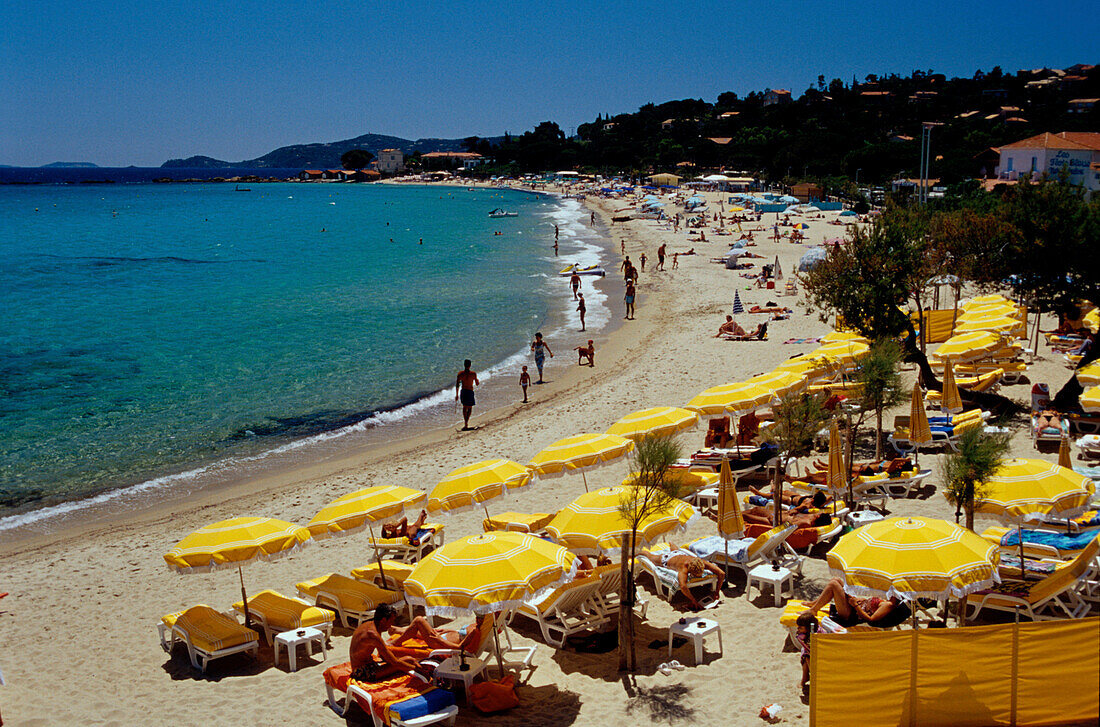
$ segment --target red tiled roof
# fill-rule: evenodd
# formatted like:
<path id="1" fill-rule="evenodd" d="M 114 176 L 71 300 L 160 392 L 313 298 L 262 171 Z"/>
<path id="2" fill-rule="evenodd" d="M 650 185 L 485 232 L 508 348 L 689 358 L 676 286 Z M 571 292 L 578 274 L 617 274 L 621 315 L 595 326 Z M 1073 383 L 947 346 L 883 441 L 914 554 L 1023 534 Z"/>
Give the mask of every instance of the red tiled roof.
<path id="1" fill-rule="evenodd" d="M 721 145 L 727 145 L 732 141 L 732 137 L 709 137 L 708 139 L 714 143 Z"/>
<path id="2" fill-rule="evenodd" d="M 1084 149 L 1100 151 L 1100 133 L 1090 132 L 1062 132 L 1058 134 L 1053 134 L 1048 132 L 1010 144 L 1004 145 L 1001 149 L 1016 149 L 1045 148 L 1075 150 Z"/>

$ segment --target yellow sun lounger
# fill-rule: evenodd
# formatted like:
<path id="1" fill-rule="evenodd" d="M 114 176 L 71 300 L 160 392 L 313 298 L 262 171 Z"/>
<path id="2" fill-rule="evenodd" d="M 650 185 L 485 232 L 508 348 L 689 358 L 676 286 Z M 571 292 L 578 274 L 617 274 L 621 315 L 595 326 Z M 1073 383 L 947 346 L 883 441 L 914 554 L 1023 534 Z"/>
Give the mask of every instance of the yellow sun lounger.
<path id="1" fill-rule="evenodd" d="M 364 567 L 356 568 L 351 571 L 351 576 L 357 580 L 396 590 L 402 590 L 405 581 L 414 569 L 414 565 L 395 560 L 385 560 L 382 565 L 381 570 L 377 561 L 372 562 Z"/>
<path id="2" fill-rule="evenodd" d="M 1029 616 L 1033 621 L 1068 617 L 1080 618 L 1088 614 L 1091 605 L 1079 596 L 1080 580 L 1094 568 L 1094 561 L 1100 551 L 1100 538 L 1094 538 L 1073 560 L 1057 566 L 1052 573 L 1037 581 L 1024 581 L 1006 580 L 990 589 L 984 590 L 971 595 L 966 605 L 972 609 L 970 617 L 976 617 L 983 608 L 1004 611 Z"/>
<path id="3" fill-rule="evenodd" d="M 422 535 L 413 542 L 406 537 L 390 538 L 368 538 L 368 545 L 377 548 L 381 556 L 396 559 L 406 563 L 416 563 L 430 550 L 440 547 L 444 542 L 444 525 L 437 523 L 425 523 Z"/>
<path id="4" fill-rule="evenodd" d="M 385 590 L 372 583 L 364 582 L 339 574 L 331 573 L 324 576 L 295 584 L 300 598 L 312 601 L 315 606 L 334 610 L 345 628 L 353 628 L 349 620 L 354 620 L 358 624 L 369 618 L 380 604 L 390 604 L 398 607 L 403 606 L 405 602 L 400 593 L 394 590 Z"/>
<path id="5" fill-rule="evenodd" d="M 162 649 L 170 653 L 173 645 L 178 641 L 186 646 L 192 666 L 204 673 L 210 660 L 242 652 L 250 653 L 254 658 L 257 654 L 259 637 L 256 632 L 241 625 L 231 616 L 221 613 L 206 605 L 200 604 L 181 611 L 163 616 L 158 627 Z"/>
<path id="6" fill-rule="evenodd" d="M 318 608 L 300 599 L 288 597 L 271 590 L 264 590 L 250 597 L 248 603 L 250 615 L 263 628 L 267 641 L 271 643 L 275 634 L 307 627 L 314 627 L 325 633 L 327 639 L 330 635 L 335 618 L 332 611 L 322 608 Z M 244 602 L 235 602 L 232 607 L 239 613 L 244 614 Z"/>

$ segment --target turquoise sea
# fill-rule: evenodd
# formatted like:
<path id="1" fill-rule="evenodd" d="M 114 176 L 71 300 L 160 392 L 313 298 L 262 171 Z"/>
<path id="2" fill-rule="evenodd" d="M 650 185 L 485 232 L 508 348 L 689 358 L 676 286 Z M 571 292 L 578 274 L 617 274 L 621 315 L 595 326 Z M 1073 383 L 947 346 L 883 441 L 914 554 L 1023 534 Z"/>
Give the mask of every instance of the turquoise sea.
<path id="1" fill-rule="evenodd" d="M 247 457 L 351 426 L 413 412 L 449 384 L 466 356 L 482 371 L 515 356 L 557 305 L 557 262 L 550 256 L 555 221 L 574 236 L 581 213 L 577 203 L 512 191 L 406 186 L 285 183 L 253 185 L 247 193 L 227 184 L 0 186 L 0 529 L 24 523 L 49 506 L 169 477 L 219 459 Z M 517 211 L 517 218 L 490 219 L 486 213 L 497 206 Z"/>

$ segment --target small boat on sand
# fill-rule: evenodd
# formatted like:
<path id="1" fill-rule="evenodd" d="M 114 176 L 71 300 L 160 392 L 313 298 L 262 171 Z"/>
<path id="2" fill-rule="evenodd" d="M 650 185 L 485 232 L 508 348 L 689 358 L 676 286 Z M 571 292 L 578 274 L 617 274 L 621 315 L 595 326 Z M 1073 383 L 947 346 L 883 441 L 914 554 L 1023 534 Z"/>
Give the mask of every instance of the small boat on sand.
<path id="1" fill-rule="evenodd" d="M 491 218 L 495 218 L 518 217 L 518 213 L 514 212 L 510 212 L 505 210 L 501 208 L 497 208 L 491 211 L 490 211 L 488 216 Z"/>
<path id="2" fill-rule="evenodd" d="M 575 264 L 565 268 L 559 272 L 559 276 L 566 277 L 570 277 L 575 272 L 579 275 L 588 275 L 604 277 L 606 274 L 605 270 L 599 265 L 594 265 L 582 268 Z"/>

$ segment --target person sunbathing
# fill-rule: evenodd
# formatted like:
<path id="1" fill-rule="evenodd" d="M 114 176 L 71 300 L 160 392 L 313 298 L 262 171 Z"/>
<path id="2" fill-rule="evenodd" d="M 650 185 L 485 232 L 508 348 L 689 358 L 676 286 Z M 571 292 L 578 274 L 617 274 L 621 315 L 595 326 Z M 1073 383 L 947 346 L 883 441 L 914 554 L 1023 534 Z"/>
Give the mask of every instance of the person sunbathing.
<path id="1" fill-rule="evenodd" d="M 823 491 L 819 490 L 812 494 L 798 493 L 789 493 L 785 490 L 781 495 L 781 503 L 805 512 L 810 508 L 820 509 L 831 502 L 832 498 Z M 748 487 L 752 494 L 774 501 L 774 486 L 771 492 L 760 490 L 753 486 Z"/>
<path id="2" fill-rule="evenodd" d="M 726 315 L 726 322 L 721 325 L 715 337 L 720 337 L 724 335 L 731 335 L 744 336 L 746 331 L 735 321 L 733 319 L 731 315 Z"/>
<path id="3" fill-rule="evenodd" d="M 717 577 L 716 593 L 720 593 L 724 582 L 724 573 L 721 568 L 696 556 L 688 550 L 680 549 L 670 550 L 654 554 L 646 550 L 641 550 L 637 557 L 644 558 L 657 565 L 677 572 L 680 590 L 688 600 L 694 610 L 699 610 L 704 607 L 692 594 L 688 587 L 689 579 L 702 577 L 705 571 L 709 571 Z"/>
<path id="4" fill-rule="evenodd" d="M 826 512 L 814 513 L 802 512 L 792 509 L 783 512 L 781 516 L 781 523 L 794 525 L 798 528 L 813 528 L 826 526 L 832 523 L 832 516 Z M 774 525 L 774 517 L 772 512 L 762 507 L 757 506 L 744 510 L 742 514 L 743 519 L 746 524 L 754 524 L 765 525 L 770 527 Z"/>
<path id="5" fill-rule="evenodd" d="M 1042 411 L 1037 415 L 1036 424 L 1037 431 L 1042 432 L 1048 429 L 1052 429 L 1057 431 L 1061 431 L 1062 425 L 1062 420 L 1060 414 L 1055 411 L 1047 409 Z"/>
<path id="6" fill-rule="evenodd" d="M 381 528 L 382 539 L 395 539 L 405 537 L 411 543 L 418 541 L 424 534 L 436 532 L 434 528 L 424 528 L 427 516 L 426 510 L 421 510 L 417 520 L 410 524 L 404 516 L 400 521 L 383 524 Z"/>
<path id="7" fill-rule="evenodd" d="M 476 651 L 481 643 L 485 622 L 490 614 L 479 614 L 474 623 L 457 630 L 451 629 L 434 629 L 423 615 L 415 617 L 408 627 L 398 628 L 391 626 L 387 629 L 391 637 L 389 642 L 390 646 L 400 646 L 409 639 L 417 639 L 424 642 L 430 649 L 457 649 L 472 653 Z"/>
<path id="8" fill-rule="evenodd" d="M 603 555 L 597 555 L 595 565 L 588 556 L 582 555 L 577 555 L 578 567 L 574 580 L 579 580 L 591 576 L 598 567 L 611 564 L 611 559 Z"/>
<path id="9" fill-rule="evenodd" d="M 899 604 L 899 600 L 896 596 L 889 599 L 874 597 L 863 599 L 853 597 L 845 593 L 842 582 L 838 577 L 830 580 L 819 597 L 807 607 L 810 613 L 815 613 L 826 605 L 832 602 L 836 615 L 832 618 L 838 623 L 846 628 L 861 623 L 874 624 L 886 618 Z"/>
<path id="10" fill-rule="evenodd" d="M 371 620 L 360 623 L 353 634 L 350 647 L 351 678 L 368 683 L 383 681 L 401 673 L 412 673 L 417 668 L 417 663 L 413 658 L 395 655 L 382 635 L 396 623 L 397 611 L 390 604 L 381 604 L 376 608 Z"/>

